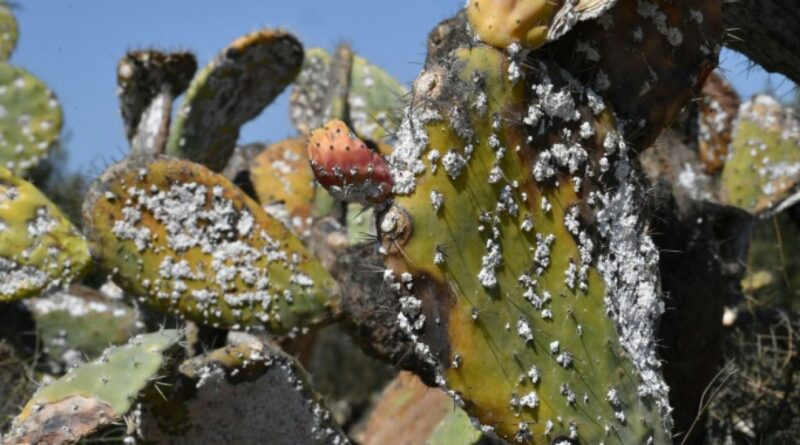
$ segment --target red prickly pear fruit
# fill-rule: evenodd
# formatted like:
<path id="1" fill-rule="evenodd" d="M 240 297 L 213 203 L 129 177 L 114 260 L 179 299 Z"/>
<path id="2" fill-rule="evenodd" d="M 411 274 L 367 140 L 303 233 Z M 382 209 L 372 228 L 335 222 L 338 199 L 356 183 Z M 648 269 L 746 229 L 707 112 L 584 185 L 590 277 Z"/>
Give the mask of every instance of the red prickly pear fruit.
<path id="1" fill-rule="evenodd" d="M 388 164 L 382 156 L 371 149 L 350 130 L 345 123 L 339 120 L 332 120 L 323 127 L 315 130 L 310 135 L 307 147 L 311 166 L 317 181 L 334 197 L 344 201 L 365 204 L 377 204 L 386 201 L 393 187 L 393 182 Z"/>

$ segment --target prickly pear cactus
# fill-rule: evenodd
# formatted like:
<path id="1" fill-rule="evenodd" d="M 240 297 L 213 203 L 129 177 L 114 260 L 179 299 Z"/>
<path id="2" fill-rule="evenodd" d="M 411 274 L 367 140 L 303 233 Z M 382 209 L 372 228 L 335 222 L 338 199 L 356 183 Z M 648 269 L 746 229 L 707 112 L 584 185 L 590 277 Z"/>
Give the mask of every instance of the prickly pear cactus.
<path id="1" fill-rule="evenodd" d="M 189 159 L 207 166 L 215 171 L 221 171 L 234 149 L 242 125 L 256 116 L 280 94 L 294 79 L 300 71 L 303 61 L 303 47 L 293 35 L 281 30 L 261 30 L 242 37 L 235 41 L 196 75 L 188 89 L 171 128 L 167 149 L 168 154 Z"/>
<path id="2" fill-rule="evenodd" d="M 179 331 L 165 330 L 160 332 L 134 337 L 126 346 L 110 348 L 97 360 L 73 369 L 60 379 L 39 389 L 15 420 L 4 444 L 74 443 L 121 419 L 133 406 L 142 390 L 155 382 L 169 361 L 171 348 L 182 338 Z"/>
<path id="3" fill-rule="evenodd" d="M 657 253 L 641 218 L 643 193 L 627 160 L 628 151 L 603 100 L 557 67 L 532 59 L 524 61 L 530 69 L 516 69 L 503 53 L 485 46 L 458 49 L 422 73 L 415 84 L 413 107 L 407 111 L 390 162 L 394 179 L 395 204 L 379 217 L 379 234 L 387 255 L 385 277 L 401 295 L 403 314 L 399 321 L 417 341 L 417 349 L 438 365 L 440 382 L 471 416 L 506 440 L 522 443 L 545 443 L 568 437 L 584 443 L 667 443 L 670 425 L 668 404 L 655 350 L 654 323 L 663 308 L 658 296 Z"/>
<path id="4" fill-rule="evenodd" d="M 329 195 L 317 187 L 309 162 L 306 146 L 307 141 L 306 137 L 297 137 L 279 142 L 271 145 L 254 159 L 249 169 L 249 177 L 260 203 L 270 215 L 280 220 L 296 234 L 305 236 L 310 227 L 314 217 L 330 214 L 334 202 Z"/>
<path id="5" fill-rule="evenodd" d="M 42 81 L 21 68 L 0 61 L 0 163 L 18 175 L 23 175 L 47 156 L 59 136 L 62 124 L 62 111 L 54 95 Z"/>
<path id="6" fill-rule="evenodd" d="M 707 173 L 712 175 L 721 172 L 727 158 L 728 149 L 732 141 L 733 126 L 741 101 L 731 85 L 720 75 L 713 72 L 703 86 L 702 93 L 698 106 L 698 125 L 699 129 L 698 142 L 698 153 Z"/>
<path id="7" fill-rule="evenodd" d="M 290 106 L 292 122 L 301 133 L 309 133 L 332 119 L 349 120 L 358 135 L 376 141 L 391 140 L 399 122 L 398 118 L 407 90 L 402 84 L 380 68 L 357 55 L 349 54 L 349 61 L 345 66 L 349 75 L 342 79 L 342 74 L 336 71 L 344 64 L 340 59 L 348 57 L 346 52 L 338 51 L 333 58 L 325 49 L 313 48 L 307 51 L 302 71 L 293 85 Z M 345 102 L 338 105 L 334 104 L 335 101 Z M 333 92 L 337 88 L 342 91 Z M 347 109 L 342 109 L 345 104 Z"/>
<path id="8" fill-rule="evenodd" d="M 146 443 L 191 444 L 195 445 L 229 443 L 247 445 L 267 442 L 274 445 L 307 444 L 345 445 L 350 442 L 335 423 L 319 395 L 315 394 L 306 374 L 294 359 L 285 354 L 276 345 L 250 341 L 233 344 L 187 361 L 180 366 L 178 385 L 167 391 L 168 397 L 156 399 L 145 406 L 141 430 Z"/>
<path id="9" fill-rule="evenodd" d="M 91 245 L 93 255 L 106 270 L 113 271 L 117 283 L 129 293 L 140 297 L 151 307 L 179 313 L 190 320 L 216 327 L 239 328 L 259 323 L 278 333 L 296 333 L 304 328 L 329 319 L 337 304 L 338 289 L 332 278 L 295 237 L 278 221 L 268 216 L 260 206 L 222 176 L 191 162 L 162 157 L 158 158 L 131 158 L 110 168 L 90 190 L 84 208 L 84 226 Z"/>
<path id="10" fill-rule="evenodd" d="M 4 1 L 0 3 L 0 60 L 7 60 L 15 48 L 19 37 L 18 23 L 11 9 L 13 7 Z"/>
<path id="11" fill-rule="evenodd" d="M 410 444 L 433 445 L 492 445 L 496 442 L 484 436 L 471 422 L 468 416 L 461 408 L 454 406 L 452 400 L 441 390 L 429 388 L 416 375 L 406 372 L 401 372 L 382 393 L 378 402 L 371 412 L 367 425 L 358 438 L 362 445 L 391 445 Z"/>
<path id="12" fill-rule="evenodd" d="M 547 47 L 550 55 L 562 66 L 602 96 L 615 111 L 627 142 L 637 151 L 648 148 L 665 126 L 672 122 L 687 102 L 698 96 L 705 79 L 716 66 L 722 41 L 721 0 L 698 1 L 690 0 L 618 0 L 608 11 L 596 19 L 576 24 L 573 30 Z"/>
<path id="13" fill-rule="evenodd" d="M 800 125 L 793 111 L 782 106 L 774 99 L 765 95 L 759 95 L 741 105 L 734 128 L 733 139 L 728 157 L 722 172 L 720 187 L 720 198 L 723 203 L 741 208 L 753 214 L 759 215 L 767 213 L 778 212 L 796 202 L 797 185 L 800 180 Z"/>
<path id="14" fill-rule="evenodd" d="M 532 0 L 468 0 L 466 8 L 470 23 L 480 40 L 498 48 L 505 48 L 513 44 L 523 45 L 534 50 L 549 41 L 557 39 L 566 33 L 578 22 L 597 18 L 615 4 L 616 0 L 576 0 L 564 1 Z"/>
<path id="15" fill-rule="evenodd" d="M 52 372 L 57 373 L 97 357 L 109 346 L 124 344 L 138 332 L 136 311 L 131 307 L 118 300 L 113 300 L 101 292 L 82 285 L 74 284 L 69 289 L 57 292 L 45 298 L 32 298 L 25 301 L 36 323 L 36 332 L 43 346 L 42 352 L 48 356 Z"/>
<path id="16" fill-rule="evenodd" d="M 49 200 L 31 184 L 14 176 L 10 171 L 0 166 L 0 302 L 33 296 L 50 289 L 67 285 L 73 280 L 82 276 L 89 262 L 89 252 L 85 239 Z"/>
<path id="17" fill-rule="evenodd" d="M 365 204 L 377 204 L 385 201 L 392 189 L 392 180 L 387 163 L 379 153 L 371 149 L 350 130 L 345 123 L 339 120 L 328 122 L 323 128 L 312 131 L 308 141 L 308 157 L 316 179 L 334 198 L 344 201 Z"/>
<path id="18" fill-rule="evenodd" d="M 748 304 L 764 307 L 776 307 L 796 311 L 800 310 L 800 260 L 797 254 L 800 241 L 800 231 L 790 216 L 783 212 L 772 217 L 759 221 L 753 229 L 747 260 L 747 272 L 742 282 L 742 288 L 749 297 Z"/>
<path id="19" fill-rule="evenodd" d="M 197 68 L 197 63 L 194 55 L 188 52 L 167 53 L 154 50 L 129 51 L 118 63 L 117 72 L 118 95 L 120 102 L 120 110 L 123 120 L 127 137 L 131 140 L 135 137 L 142 117 L 147 109 L 160 94 L 167 94 L 171 100 L 185 91 Z"/>

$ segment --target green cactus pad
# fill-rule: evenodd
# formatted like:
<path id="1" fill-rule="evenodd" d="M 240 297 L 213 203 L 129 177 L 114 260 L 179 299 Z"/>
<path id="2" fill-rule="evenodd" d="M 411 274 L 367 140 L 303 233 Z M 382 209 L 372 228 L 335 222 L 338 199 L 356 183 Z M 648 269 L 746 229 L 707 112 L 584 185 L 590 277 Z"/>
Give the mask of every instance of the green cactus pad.
<path id="1" fill-rule="evenodd" d="M 627 150 L 602 99 L 554 66 L 531 58 L 522 62 L 532 68 L 514 72 L 506 55 L 487 46 L 460 48 L 422 73 L 415 83 L 414 104 L 404 119 L 391 160 L 395 182 L 395 205 L 381 215 L 378 226 L 387 255 L 385 276 L 401 294 L 402 315 L 399 321 L 419 342 L 417 347 L 439 365 L 441 381 L 466 411 L 506 440 L 522 443 L 550 443 L 558 438 L 572 437 L 583 443 L 667 443 L 669 418 L 665 387 L 658 371 L 653 320 L 662 309 L 657 293 L 657 249 L 642 235 L 636 203 L 623 195 L 634 187 L 626 160 Z M 624 272 L 634 264 L 639 272 Z"/>
<path id="2" fill-rule="evenodd" d="M 734 128 L 733 139 L 727 160 L 724 165 L 720 184 L 720 199 L 724 204 L 736 206 L 756 215 L 760 215 L 779 211 L 795 202 L 800 180 L 800 123 L 792 110 L 786 109 L 770 96 L 759 95 L 741 105 Z"/>
<path id="3" fill-rule="evenodd" d="M 336 305 L 338 290 L 332 278 L 295 237 L 278 221 L 267 215 L 259 205 L 221 175 L 188 161 L 162 157 L 158 158 L 132 158 L 110 168 L 91 189 L 84 207 L 84 222 L 93 254 L 123 289 L 157 309 L 179 313 L 192 321 L 216 327 L 243 327 L 261 323 L 276 333 L 293 332 L 328 319 Z"/>
<path id="4" fill-rule="evenodd" d="M 63 377 L 37 391 L 16 419 L 6 440 L 5 444 L 40 443 L 74 443 L 105 426 L 118 421 L 129 411 L 143 389 L 152 384 L 169 361 L 169 352 L 181 337 L 180 331 L 166 330 L 159 332 L 135 337 L 125 346 L 109 348 L 102 356 L 93 362 L 74 368 Z"/>
<path id="5" fill-rule="evenodd" d="M 83 274 L 89 262 L 89 251 L 85 240 L 64 215 L 37 189 L 29 183 L 16 177 L 9 171 L 0 166 L 0 301 L 4 301 L 34 296 L 46 290 L 66 285 Z"/>
<path id="6" fill-rule="evenodd" d="M 347 116 L 332 111 L 332 100 L 337 97 L 330 92 L 339 84 L 332 68 L 340 57 L 333 58 L 324 49 L 314 48 L 307 51 L 302 71 L 293 85 L 290 105 L 292 121 L 297 129 L 303 133 L 309 133 L 313 130 L 321 127 L 330 119 L 347 119 L 359 136 L 376 141 L 389 140 L 398 127 L 401 108 L 404 104 L 404 98 L 408 92 L 405 86 L 379 67 L 356 55 L 352 56 L 349 83 L 346 87 L 347 107 Z"/>
<path id="7" fill-rule="evenodd" d="M 76 284 L 71 286 L 68 290 L 57 292 L 45 298 L 32 298 L 25 301 L 36 323 L 37 334 L 49 359 L 64 368 L 68 368 L 99 356 L 108 346 L 124 344 L 138 331 L 136 312 L 133 308 L 117 300 L 113 300 L 101 292 L 88 287 Z"/>
<path id="8" fill-rule="evenodd" d="M 40 80 L 21 68 L 0 61 L 0 161 L 3 166 L 22 176 L 47 156 L 58 137 L 62 127 L 62 110 L 54 95 Z"/>
<path id="9" fill-rule="evenodd" d="M 312 48 L 306 51 L 301 71 L 295 80 L 291 89 L 290 104 L 291 119 L 295 127 L 302 133 L 306 134 L 317 128 L 321 127 L 326 121 L 326 97 L 328 93 L 331 58 L 330 54 L 325 50 L 320 48 Z"/>
<path id="10" fill-rule="evenodd" d="M 186 90 L 197 68 L 197 63 L 194 55 L 188 52 L 167 53 L 155 50 L 129 51 L 119 62 L 117 69 L 118 94 L 120 102 L 120 109 L 125 126 L 125 131 L 129 140 L 133 140 L 145 112 L 159 95 L 163 93 L 172 99 Z"/>
<path id="11" fill-rule="evenodd" d="M 142 434 L 146 443 L 183 444 L 201 445 L 226 443 L 246 445 L 267 443 L 278 445 L 308 444 L 343 445 L 350 443 L 335 423 L 319 395 L 315 394 L 306 374 L 295 360 L 284 353 L 277 346 L 251 341 L 240 342 L 187 361 L 180 367 L 179 384 L 174 386 L 175 391 L 148 404 L 142 419 Z"/>
<path id="12" fill-rule="evenodd" d="M 16 46 L 19 36 L 18 23 L 12 11 L 12 7 L 6 2 L 2 2 L 0 5 L 0 60 L 6 60 L 10 57 Z"/>
<path id="13" fill-rule="evenodd" d="M 460 408 L 454 405 L 453 401 L 441 390 L 427 387 L 413 373 L 401 372 L 382 393 L 377 405 L 373 408 L 364 431 L 360 438 L 361 445 L 389 445 L 410 444 L 433 445 L 491 445 L 497 442 L 483 436 L 481 432 L 473 426 L 467 414 Z"/>
<path id="14" fill-rule="evenodd" d="M 294 36 L 282 30 L 263 30 L 241 37 L 235 41 L 195 76 L 175 117 L 170 133 L 167 149 L 168 154 L 188 159 L 205 165 L 215 171 L 222 171 L 235 147 L 241 126 L 255 117 L 281 93 L 294 79 L 300 71 L 303 60 L 303 48 Z"/>

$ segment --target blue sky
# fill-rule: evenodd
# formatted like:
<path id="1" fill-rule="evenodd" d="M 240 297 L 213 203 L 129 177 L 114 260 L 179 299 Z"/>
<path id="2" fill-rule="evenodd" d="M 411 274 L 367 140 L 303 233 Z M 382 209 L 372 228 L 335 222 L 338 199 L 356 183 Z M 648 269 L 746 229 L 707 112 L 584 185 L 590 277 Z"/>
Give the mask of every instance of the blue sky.
<path id="1" fill-rule="evenodd" d="M 21 30 L 21 39 L 11 60 L 43 79 L 58 96 L 64 109 L 65 121 L 64 138 L 69 155 L 69 169 L 94 175 L 106 165 L 123 157 L 128 148 L 117 106 L 115 75 L 117 61 L 127 50 L 154 47 L 172 50 L 192 50 L 201 66 L 236 37 L 263 27 L 282 27 L 294 32 L 306 47 L 320 46 L 331 49 L 341 41 L 348 41 L 359 54 L 379 65 L 407 84 L 415 80 L 425 56 L 425 42 L 428 31 L 441 20 L 452 15 L 463 6 L 464 0 L 405 0 L 401 2 L 366 0 L 294 0 L 289 2 L 273 0 L 135 0 L 23 0 L 16 11 Z M 769 81 L 783 99 L 791 98 L 793 85 L 780 76 L 769 76 L 739 55 L 726 51 L 721 59 L 728 78 L 745 98 L 763 90 Z M 274 141 L 293 134 L 285 94 L 243 130 L 242 141 Z"/>

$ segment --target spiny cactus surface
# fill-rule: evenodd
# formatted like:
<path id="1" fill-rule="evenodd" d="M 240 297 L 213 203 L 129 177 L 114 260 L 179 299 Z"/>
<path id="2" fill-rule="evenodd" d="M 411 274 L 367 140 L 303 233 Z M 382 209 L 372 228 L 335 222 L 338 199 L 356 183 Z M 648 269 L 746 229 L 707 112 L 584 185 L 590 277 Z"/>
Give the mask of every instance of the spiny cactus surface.
<path id="1" fill-rule="evenodd" d="M 785 108 L 773 98 L 765 95 L 759 95 L 741 105 L 734 128 L 733 140 L 727 160 L 723 169 L 720 186 L 720 198 L 723 203 L 739 207 L 753 214 L 759 215 L 779 211 L 795 202 L 798 182 L 800 178 L 800 123 L 792 110 Z"/>
<path id="2" fill-rule="evenodd" d="M 280 94 L 294 79 L 300 71 L 303 61 L 303 47 L 294 36 L 282 30 L 261 30 L 242 37 L 235 41 L 196 75 L 188 89 L 171 128 L 166 152 L 171 155 L 186 158 L 205 165 L 215 171 L 221 171 L 234 149 L 242 125 L 256 116 Z"/>
<path id="3" fill-rule="evenodd" d="M 293 85 L 291 99 L 291 117 L 296 128 L 303 133 L 309 133 L 332 119 L 349 120 L 358 135 L 376 141 L 391 140 L 399 122 L 398 118 L 407 90 L 403 85 L 384 70 L 360 56 L 351 54 L 344 75 L 348 76 L 343 79 L 342 74 L 336 71 L 343 63 L 340 59 L 349 56 L 338 50 L 333 58 L 325 49 L 313 48 L 307 51 L 302 71 Z M 344 102 L 336 105 L 335 101 Z"/>
<path id="4" fill-rule="evenodd" d="M 0 61 L 0 163 L 18 175 L 24 175 L 46 157 L 60 134 L 62 123 L 62 110 L 54 95 L 40 80 L 23 69 Z"/>
<path id="5" fill-rule="evenodd" d="M 163 157 L 151 159 L 130 159 L 112 167 L 92 187 L 84 207 L 84 225 L 91 243 L 93 254 L 106 269 L 111 271 L 122 288 L 156 308 L 179 313 L 189 319 L 204 324 L 227 328 L 261 324 L 278 333 L 294 332 L 328 319 L 337 303 L 338 288 L 328 273 L 281 223 L 267 215 L 261 207 L 222 176 L 191 162 Z"/>
<path id="6" fill-rule="evenodd" d="M 716 66 L 722 40 L 721 0 L 711 0 L 700 2 L 692 0 L 617 0 L 613 7 L 597 19 L 576 24 L 573 30 L 547 47 L 550 55 L 560 64 L 601 95 L 614 110 L 622 127 L 625 140 L 637 151 L 648 148 L 665 126 L 672 122 L 687 102 L 697 96 L 706 78 Z"/>
<path id="7" fill-rule="evenodd" d="M 327 215 L 332 209 L 333 201 L 327 193 L 319 190 L 314 180 L 314 175 L 310 166 L 306 147 L 307 137 L 297 137 L 272 144 L 260 153 L 253 161 L 249 169 L 249 177 L 261 205 L 273 216 L 279 219 L 296 234 L 304 236 L 313 221 L 313 217 Z"/>
<path id="8" fill-rule="evenodd" d="M 86 286 L 75 284 L 66 290 L 53 293 L 45 298 L 32 298 L 25 301 L 36 323 L 36 329 L 45 353 L 53 365 L 53 371 L 57 372 L 61 369 L 66 369 L 97 357 L 109 346 L 123 344 L 137 333 L 137 314 L 133 308 L 119 301 L 110 299 L 107 295 Z"/>
<path id="9" fill-rule="evenodd" d="M 503 438 L 521 443 L 546 443 L 567 437 L 587 443 L 665 443 L 669 426 L 666 388 L 658 373 L 653 322 L 662 309 L 657 293 L 657 251 L 645 234 L 636 202 L 636 183 L 626 159 L 628 150 L 604 101 L 556 67 L 536 60 L 525 61 L 530 70 L 514 71 L 505 54 L 484 46 L 460 49 L 421 74 L 415 85 L 413 107 L 408 111 L 390 161 L 394 178 L 395 204 L 380 217 L 378 227 L 387 258 L 386 278 L 401 295 L 401 324 L 419 341 L 417 348 L 439 364 L 441 382 L 471 416 Z M 616 184 L 611 193 L 604 185 Z"/>
<path id="10" fill-rule="evenodd" d="M 64 376 L 54 382 L 39 389 L 15 420 L 11 430 L 5 440 L 5 445 L 38 444 L 44 443 L 63 444 L 75 443 L 104 427 L 120 420 L 132 407 L 142 390 L 153 383 L 169 360 L 169 351 L 181 338 L 180 331 L 165 330 L 160 332 L 135 337 L 125 346 L 110 348 L 99 358 L 93 362 L 74 368 Z"/>
<path id="11" fill-rule="evenodd" d="M 741 101 L 732 86 L 720 75 L 714 72 L 703 85 L 701 97 L 698 106 L 698 125 L 699 129 L 698 142 L 698 152 L 707 174 L 715 174 L 721 171 L 727 158 L 729 146 L 732 141 L 733 125 L 739 109 Z"/>
<path id="12" fill-rule="evenodd" d="M 0 166 L 0 301 L 29 297 L 59 286 L 66 286 L 73 280 L 82 276 L 89 262 L 89 252 L 85 239 L 61 213 L 56 206 L 31 184 L 13 175 L 10 171 Z"/>
<path id="13" fill-rule="evenodd" d="M 566 1 L 530 0 L 468 0 L 466 8 L 470 23 L 480 40 L 498 48 L 504 48 L 516 44 L 535 49 L 549 41 L 557 39 L 566 33 L 579 21 L 595 19 L 614 5 L 617 0 L 570 0 Z"/>
<path id="14" fill-rule="evenodd" d="M 170 53 L 153 50 L 129 51 L 118 63 L 117 72 L 118 93 L 120 104 L 120 110 L 128 139 L 133 141 L 145 112 L 159 95 L 163 94 L 170 99 L 160 99 L 169 102 L 171 112 L 172 99 L 184 92 L 188 86 L 197 69 L 197 63 L 194 55 L 188 52 L 178 52 Z"/>
<path id="15" fill-rule="evenodd" d="M 479 444 L 490 445 L 495 442 L 487 439 L 473 424 L 465 412 L 460 408 L 454 405 L 452 400 L 441 390 L 429 388 L 416 376 L 407 372 L 401 372 L 382 393 L 378 402 L 371 412 L 367 425 L 359 438 L 362 445 L 390 445 L 411 444 L 434 445 L 475 445 Z"/>
<path id="16" fill-rule="evenodd" d="M 162 399 L 148 404 L 142 423 L 142 430 L 145 441 L 166 444 L 190 444 L 195 445 L 233 443 L 244 445 L 267 443 L 276 445 L 305 444 L 343 445 L 351 443 L 335 423 L 320 397 L 311 388 L 308 377 L 295 360 L 284 353 L 275 345 L 249 341 L 235 343 L 187 361 L 180 366 L 180 382 L 167 400 Z M 191 389 L 180 394 L 181 389 Z"/>

